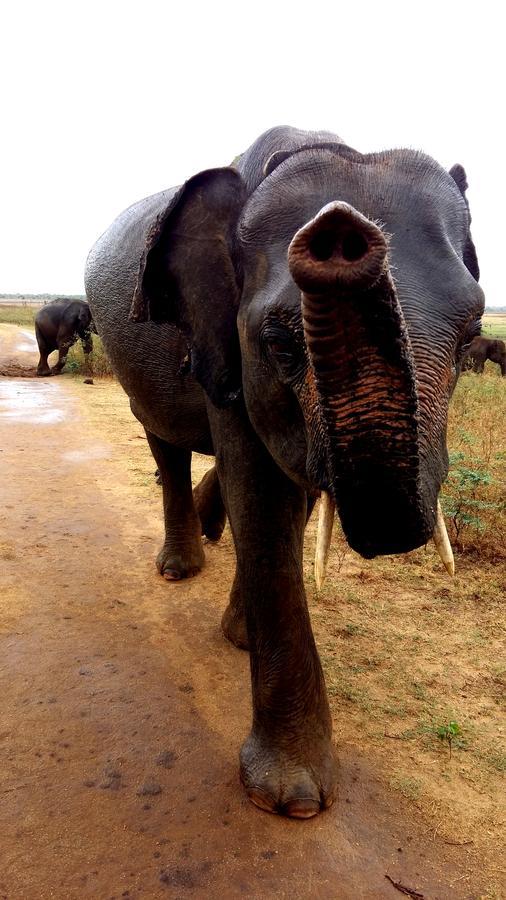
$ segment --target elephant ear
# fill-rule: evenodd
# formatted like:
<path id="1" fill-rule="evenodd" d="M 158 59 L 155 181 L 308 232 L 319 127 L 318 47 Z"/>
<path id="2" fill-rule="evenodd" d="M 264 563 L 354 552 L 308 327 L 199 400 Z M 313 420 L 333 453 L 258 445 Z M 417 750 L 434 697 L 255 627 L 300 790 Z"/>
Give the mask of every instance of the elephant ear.
<path id="1" fill-rule="evenodd" d="M 463 257 L 464 263 L 476 281 L 479 281 L 480 275 L 479 265 L 475 246 L 470 232 L 471 216 L 469 204 L 466 194 L 468 186 L 467 176 L 464 167 L 460 164 L 456 164 L 450 169 L 449 173 L 455 182 L 460 191 L 465 201 L 469 216 L 469 225 Z"/>
<path id="2" fill-rule="evenodd" d="M 241 291 L 241 270 L 236 244 L 237 223 L 246 198 L 246 189 L 239 173 L 231 168 L 206 170 L 193 177 L 172 195 L 167 207 L 156 219 L 149 230 L 140 263 L 130 314 L 134 321 L 150 320 L 175 324 L 185 334 L 191 349 L 191 370 L 214 404 L 220 407 L 228 405 L 237 397 L 241 388 L 241 363 L 236 321 Z"/>

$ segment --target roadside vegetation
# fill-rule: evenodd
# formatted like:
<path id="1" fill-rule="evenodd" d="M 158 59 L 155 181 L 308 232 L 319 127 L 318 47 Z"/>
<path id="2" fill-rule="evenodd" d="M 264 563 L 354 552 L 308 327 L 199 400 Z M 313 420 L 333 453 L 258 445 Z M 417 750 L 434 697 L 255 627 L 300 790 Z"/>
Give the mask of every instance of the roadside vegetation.
<path id="1" fill-rule="evenodd" d="M 95 377 L 113 376 L 113 372 L 99 336 L 93 333 L 93 349 L 92 360 L 93 372 Z M 72 374 L 81 376 L 87 374 L 81 342 L 77 341 L 70 349 L 67 358 L 66 365 L 64 371 Z"/>

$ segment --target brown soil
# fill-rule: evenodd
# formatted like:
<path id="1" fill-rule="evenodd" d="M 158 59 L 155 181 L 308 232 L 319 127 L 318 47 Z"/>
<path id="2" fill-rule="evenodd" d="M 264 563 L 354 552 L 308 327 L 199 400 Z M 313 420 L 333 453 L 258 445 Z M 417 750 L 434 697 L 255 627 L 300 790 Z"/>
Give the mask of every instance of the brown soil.
<path id="1" fill-rule="evenodd" d="M 340 796 L 333 809 L 308 822 L 289 821 L 260 812 L 247 801 L 238 780 L 238 751 L 250 721 L 248 656 L 225 642 L 218 626 L 233 576 L 234 556 L 228 528 L 219 544 L 206 546 L 206 571 L 191 581 L 169 584 L 157 575 L 153 561 L 162 538 L 161 499 L 145 438 L 116 382 L 103 379 L 91 387 L 69 376 L 43 379 L 0 378 L 1 467 L 0 550 L 1 567 L 0 654 L 2 713 L 0 724 L 0 897 L 12 900 L 104 898 L 331 898 L 400 898 L 402 885 L 429 899 L 500 897 L 499 875 L 479 835 L 453 841 L 446 827 L 434 828 L 413 802 L 388 783 L 381 754 L 349 729 L 340 751 Z M 35 365 L 28 351 L 5 362 L 5 334 L 13 344 L 13 327 L 0 326 L 0 365 Z M 326 599 L 314 621 L 323 656 L 330 635 L 324 613 L 332 604 Z M 194 468 L 197 481 L 212 461 L 197 456 Z M 392 756 L 398 740 L 383 740 Z M 341 640 L 354 639 L 350 628 Z"/>

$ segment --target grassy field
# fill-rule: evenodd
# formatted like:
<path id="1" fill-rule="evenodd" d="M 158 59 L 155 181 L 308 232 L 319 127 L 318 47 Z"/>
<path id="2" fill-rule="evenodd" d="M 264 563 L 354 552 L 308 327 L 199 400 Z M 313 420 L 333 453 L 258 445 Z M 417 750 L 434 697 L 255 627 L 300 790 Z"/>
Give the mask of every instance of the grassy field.
<path id="1" fill-rule="evenodd" d="M 33 326 L 36 314 L 39 307 L 27 305 L 16 305 L 0 304 L 0 322 L 10 324 L 14 324 L 22 326 Z"/>
<path id="2" fill-rule="evenodd" d="M 499 338 L 506 341 L 506 314 L 502 313 L 503 314 L 487 314 L 483 316 L 482 325 L 482 334 L 489 337 Z"/>

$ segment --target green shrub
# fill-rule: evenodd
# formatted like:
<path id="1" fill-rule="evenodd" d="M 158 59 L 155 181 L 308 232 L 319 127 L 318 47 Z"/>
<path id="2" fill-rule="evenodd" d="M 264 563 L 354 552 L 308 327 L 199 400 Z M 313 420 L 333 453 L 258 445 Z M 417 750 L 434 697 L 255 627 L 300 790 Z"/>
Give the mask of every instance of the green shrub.
<path id="1" fill-rule="evenodd" d="M 93 337 L 93 352 L 91 357 L 93 372 L 97 377 L 104 376 L 112 376 L 113 372 L 99 336 L 94 334 Z M 87 371 L 81 343 L 79 341 L 70 348 L 66 362 L 65 371 L 78 375 L 86 375 Z"/>

